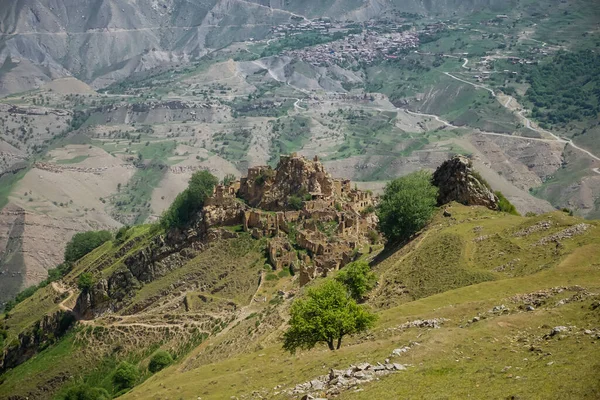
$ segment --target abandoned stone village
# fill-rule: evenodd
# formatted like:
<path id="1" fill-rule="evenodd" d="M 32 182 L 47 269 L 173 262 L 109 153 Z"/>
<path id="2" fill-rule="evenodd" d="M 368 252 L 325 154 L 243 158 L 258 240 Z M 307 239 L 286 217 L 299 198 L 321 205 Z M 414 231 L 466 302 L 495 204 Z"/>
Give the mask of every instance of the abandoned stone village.
<path id="1" fill-rule="evenodd" d="M 216 187 L 214 195 L 205 202 L 203 213 L 203 221 L 206 228 L 229 226 L 242 229 L 258 239 L 269 237 L 268 256 L 273 268 L 279 270 L 287 268 L 299 275 L 300 284 L 304 285 L 312 279 L 342 267 L 353 260 L 357 252 L 370 251 L 370 246 L 380 241 L 376 229 L 378 220 L 374 212 L 374 198 L 371 192 L 353 189 L 349 180 L 332 179 L 316 156 L 312 161 L 295 154 L 282 156 L 276 168 L 262 166 L 250 168 L 246 177 L 234 182 Z"/>

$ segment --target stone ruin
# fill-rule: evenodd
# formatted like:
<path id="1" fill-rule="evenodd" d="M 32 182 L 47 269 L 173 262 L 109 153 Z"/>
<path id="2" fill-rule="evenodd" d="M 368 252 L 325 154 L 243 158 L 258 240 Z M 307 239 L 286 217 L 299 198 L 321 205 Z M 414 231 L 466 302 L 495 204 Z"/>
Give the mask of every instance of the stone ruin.
<path id="1" fill-rule="evenodd" d="M 337 270 L 352 261 L 361 250 L 370 250 L 371 241 L 378 222 L 373 210 L 375 200 L 371 193 L 352 188 L 349 180 L 332 179 L 316 156 L 312 161 L 294 154 L 282 156 L 276 169 L 266 166 L 253 167 L 248 170 L 248 176 L 230 184 L 217 186 L 213 196 L 206 200 L 202 219 L 206 229 L 219 226 L 238 226 L 258 239 L 265 237 L 270 238 L 268 249 L 269 262 L 277 270 L 288 268 L 299 275 L 300 284 L 304 285 L 317 276 L 326 276 L 329 271 Z"/>

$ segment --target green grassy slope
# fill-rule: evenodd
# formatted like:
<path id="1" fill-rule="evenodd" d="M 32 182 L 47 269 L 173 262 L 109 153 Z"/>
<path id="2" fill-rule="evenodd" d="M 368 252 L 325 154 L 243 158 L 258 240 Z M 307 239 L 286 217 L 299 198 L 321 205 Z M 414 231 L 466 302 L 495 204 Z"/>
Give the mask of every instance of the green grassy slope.
<path id="1" fill-rule="evenodd" d="M 599 296 L 590 294 L 600 289 L 600 271 L 597 260 L 600 255 L 600 227 L 594 221 L 583 234 L 562 240 L 558 251 L 554 242 L 533 246 L 544 239 L 582 222 L 559 212 L 530 219 L 494 213 L 482 209 L 452 206 L 453 219 L 438 217 L 424 233 L 407 247 L 393 254 L 376 267 L 380 284 L 369 303 L 379 311 L 380 320 L 371 333 L 353 338 L 337 353 L 320 348 L 291 356 L 283 352 L 278 338 L 281 330 L 246 336 L 254 344 L 247 344 L 241 352 L 227 352 L 228 345 L 235 347 L 235 339 L 245 335 L 246 325 L 233 329 L 224 337 L 211 340 L 181 365 L 171 367 L 130 392 L 123 398 L 185 398 L 219 399 L 252 394 L 255 390 L 265 398 L 290 398 L 279 392 L 326 373 L 331 368 L 344 368 L 360 362 L 382 362 L 396 348 L 418 342 L 409 352 L 394 361 L 413 365 L 407 371 L 385 377 L 378 382 L 361 386 L 364 391 L 343 393 L 341 398 L 465 398 L 505 398 L 512 395 L 524 398 L 596 398 L 600 392 L 597 357 L 600 353 L 593 335 L 584 335 L 583 329 L 596 329 L 600 321 L 598 309 L 592 309 Z M 413 328 L 397 329 L 404 322 L 426 318 L 448 318 L 440 329 Z M 541 290 L 550 293 L 530 312 L 525 312 L 527 294 Z M 563 337 L 543 338 L 556 325 L 575 326 Z M 522 259 L 514 269 L 492 270 L 509 257 Z M 547 289 L 580 285 L 587 291 L 582 292 L 577 288 L 551 291 Z M 202 357 L 205 352 L 216 352 L 213 347 L 222 349 L 218 356 Z M 490 312 L 495 306 L 505 305 L 508 311 Z M 536 230 L 541 222 L 551 222 L 550 228 Z M 491 242 L 472 240 L 490 234 Z M 422 279 L 416 279 L 415 269 L 420 269 Z M 478 315 L 481 321 L 471 322 Z"/>
<path id="2" fill-rule="evenodd" d="M 410 350 L 392 361 L 412 365 L 406 370 L 360 386 L 365 391 L 341 393 L 341 398 L 501 398 L 596 398 L 600 394 L 596 337 L 600 332 L 600 308 L 592 308 L 599 301 L 600 281 L 600 223 L 575 218 L 559 212 L 528 218 L 493 212 L 482 208 L 451 205 L 451 219 L 438 214 L 429 226 L 404 248 L 377 256 L 375 268 L 379 283 L 367 302 L 380 316 L 373 331 L 346 339 L 341 350 L 333 353 L 321 347 L 291 356 L 282 351 L 280 339 L 291 301 L 305 289 L 298 289 L 294 278 L 283 274 L 275 279 L 265 279 L 265 242 L 245 236 L 213 242 L 181 265 L 148 284 L 142 284 L 123 309 L 81 324 L 57 343 L 1 377 L 0 396 L 16 395 L 48 398 L 60 388 L 56 376 L 68 376 L 66 387 L 79 380 L 105 388 L 116 395 L 110 379 L 119 361 L 130 360 L 143 372 L 137 386 L 122 397 L 142 399 L 218 399 L 249 396 L 255 391 L 265 398 L 291 398 L 281 392 L 326 373 L 329 368 L 345 368 L 354 363 L 384 361 L 396 347 L 411 346 Z M 132 228 L 124 244 L 108 243 L 83 258 L 63 282 L 72 289 L 78 275 L 85 271 L 106 277 L 123 266 L 123 259 L 148 245 L 156 233 L 149 226 Z M 5 321 L 10 339 L 45 314 L 69 303 L 69 293 L 58 294 L 50 285 L 16 307 Z M 146 371 L 150 355 L 160 347 L 177 355 L 176 364 L 153 376 Z M 446 318 L 440 329 L 398 327 L 405 322 L 431 318 Z M 544 338 L 558 324 L 572 328 L 561 336 Z M 528 312 L 524 306 L 533 304 L 535 309 Z"/>

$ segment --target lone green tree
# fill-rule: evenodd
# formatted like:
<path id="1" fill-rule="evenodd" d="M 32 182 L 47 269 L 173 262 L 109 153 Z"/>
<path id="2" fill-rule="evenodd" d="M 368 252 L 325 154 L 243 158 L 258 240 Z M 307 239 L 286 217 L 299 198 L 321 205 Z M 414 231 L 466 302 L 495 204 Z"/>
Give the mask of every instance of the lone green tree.
<path id="1" fill-rule="evenodd" d="M 212 195 L 215 187 L 219 182 L 217 178 L 207 171 L 196 171 L 192 176 L 189 182 L 188 188 L 178 195 L 174 202 L 164 214 L 161 219 L 161 224 L 165 229 L 178 228 L 186 226 L 202 208 L 206 199 Z"/>
<path id="2" fill-rule="evenodd" d="M 424 227 L 431 219 L 436 209 L 438 190 L 431 182 L 431 174 L 426 171 L 418 171 L 392 181 L 385 187 L 384 193 L 377 208 L 380 229 L 389 242 L 396 242 L 408 239 Z"/>
<path id="3" fill-rule="evenodd" d="M 335 278 L 335 280 L 343 284 L 347 289 L 351 297 L 358 302 L 363 301 L 365 294 L 374 288 L 377 281 L 376 275 L 372 272 L 368 263 L 364 261 L 357 261 L 347 265 L 339 272 Z"/>
<path id="4" fill-rule="evenodd" d="M 310 349 L 319 343 L 326 343 L 330 350 L 340 349 L 342 342 L 342 338 L 346 335 L 358 333 L 366 330 L 373 326 L 376 320 L 376 316 L 370 312 L 363 306 L 358 305 L 355 300 L 351 298 L 345 286 L 340 282 L 330 279 L 317 288 L 308 289 L 307 299 L 299 299 L 294 302 L 291 308 L 290 328 L 284 333 L 284 349 L 293 354 L 298 349 Z"/>

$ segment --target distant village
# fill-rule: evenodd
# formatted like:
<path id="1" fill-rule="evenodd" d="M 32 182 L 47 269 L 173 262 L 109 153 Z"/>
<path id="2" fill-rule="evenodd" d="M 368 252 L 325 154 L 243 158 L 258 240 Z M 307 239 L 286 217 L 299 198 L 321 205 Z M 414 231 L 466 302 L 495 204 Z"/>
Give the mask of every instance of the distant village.
<path id="1" fill-rule="evenodd" d="M 408 32 L 385 34 L 379 34 L 375 32 L 367 31 L 362 33 L 348 35 L 344 39 L 303 49 L 285 52 L 285 54 L 302 60 L 315 66 L 320 66 L 334 63 L 339 64 L 358 62 L 371 63 L 377 59 L 385 58 L 392 59 L 397 58 L 401 51 L 405 49 L 417 48 L 419 43 L 418 35 L 414 32 Z"/>
<path id="2" fill-rule="evenodd" d="M 395 58 L 405 49 L 417 48 L 419 44 L 419 32 L 413 29 L 406 30 L 407 26 L 396 24 L 386 25 L 386 34 L 374 28 L 378 25 L 373 21 L 363 24 L 357 24 L 333 22 L 326 19 L 320 19 L 311 21 L 304 21 L 294 24 L 286 24 L 273 27 L 271 33 L 277 38 L 299 35 L 305 33 L 313 33 L 332 34 L 338 32 L 345 32 L 350 33 L 342 39 L 323 44 L 285 52 L 284 54 L 302 60 L 315 66 L 320 66 L 332 64 L 341 64 L 358 62 L 371 63 L 377 59 L 387 58 L 391 59 Z M 361 33 L 351 33 L 357 31 Z"/>

